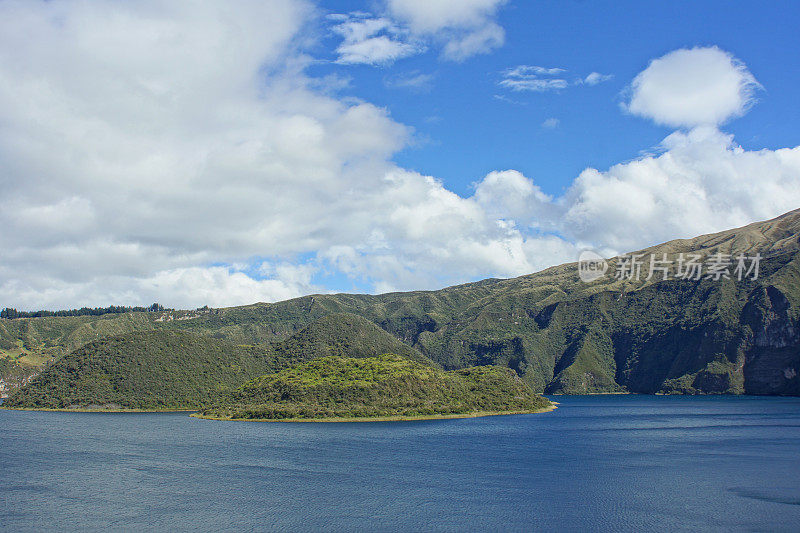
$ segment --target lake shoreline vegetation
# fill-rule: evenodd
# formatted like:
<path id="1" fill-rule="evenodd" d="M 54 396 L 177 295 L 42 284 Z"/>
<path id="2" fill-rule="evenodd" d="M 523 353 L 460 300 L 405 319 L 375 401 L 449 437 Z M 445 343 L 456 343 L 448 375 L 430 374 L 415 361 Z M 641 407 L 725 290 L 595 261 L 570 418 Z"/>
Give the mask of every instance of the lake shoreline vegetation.
<path id="1" fill-rule="evenodd" d="M 299 418 L 288 418 L 284 419 L 274 418 L 230 418 L 205 415 L 195 412 L 189 416 L 203 420 L 248 422 L 275 422 L 298 423 L 333 423 L 388 422 L 418 421 L 431 420 L 450 420 L 499 416 L 507 416 L 545 413 L 553 411 L 559 407 L 554 402 L 551 406 L 529 411 L 483 411 L 466 413 L 421 415 L 413 416 L 358 417 Z"/>
<path id="2" fill-rule="evenodd" d="M 265 418 L 257 419 L 233 418 L 217 417 L 210 415 L 201 415 L 198 409 L 130 409 L 98 408 L 94 409 L 86 408 L 38 408 L 6 407 L 0 404 L 0 409 L 11 411 L 54 412 L 58 413 L 121 414 L 129 413 L 134 414 L 181 413 L 188 413 L 191 417 L 205 420 L 228 421 L 281 422 L 351 422 L 439 420 L 486 417 L 490 416 L 503 416 L 529 414 L 539 414 L 553 411 L 558 408 L 558 402 L 551 402 L 550 406 L 528 411 L 480 411 L 465 413 L 441 414 L 410 416 L 363 417 L 298 418 L 276 419 Z"/>

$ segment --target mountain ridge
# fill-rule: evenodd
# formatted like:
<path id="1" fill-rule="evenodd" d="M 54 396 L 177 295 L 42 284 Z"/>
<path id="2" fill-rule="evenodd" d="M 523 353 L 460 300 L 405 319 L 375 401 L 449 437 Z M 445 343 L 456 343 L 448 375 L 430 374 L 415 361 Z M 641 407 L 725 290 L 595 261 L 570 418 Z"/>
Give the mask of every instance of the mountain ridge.
<path id="1" fill-rule="evenodd" d="M 179 330 L 217 337 L 239 344 L 280 343 L 326 315 L 344 313 L 360 316 L 448 370 L 483 364 L 499 364 L 513 369 L 536 390 L 555 392 L 646 392 L 800 394 L 797 382 L 779 376 L 800 372 L 796 354 L 798 325 L 799 288 L 800 208 L 770 220 L 688 239 L 677 239 L 632 252 L 666 254 L 671 258 L 686 252 L 762 254 L 762 274 L 757 281 L 663 280 L 619 280 L 611 276 L 623 256 L 608 259 L 609 272 L 603 279 L 587 284 L 578 279 L 576 263 L 567 263 L 515 278 L 486 280 L 429 291 L 394 292 L 377 295 L 337 294 L 310 295 L 280 302 L 211 310 L 188 319 L 156 322 L 154 316 L 123 316 L 71 324 L 73 329 L 58 336 L 47 332 L 60 327 L 50 319 L 18 319 L 38 322 L 9 333 L 8 320 L 0 320 L 0 339 L 7 344 L 36 346 L 37 341 L 58 358 L 88 335 L 127 328 Z M 678 358 L 668 365 L 658 350 L 673 350 L 677 339 L 692 341 L 703 354 L 700 361 Z M 702 345 L 698 336 L 719 335 L 717 345 Z M 768 377 L 762 368 L 765 358 L 775 363 Z M 640 378 L 644 367 L 658 375 L 653 379 Z M 781 330 L 782 340 L 776 341 L 772 330 Z M 704 305 L 709 296 L 716 304 Z M 651 302 L 666 306 L 659 310 Z"/>

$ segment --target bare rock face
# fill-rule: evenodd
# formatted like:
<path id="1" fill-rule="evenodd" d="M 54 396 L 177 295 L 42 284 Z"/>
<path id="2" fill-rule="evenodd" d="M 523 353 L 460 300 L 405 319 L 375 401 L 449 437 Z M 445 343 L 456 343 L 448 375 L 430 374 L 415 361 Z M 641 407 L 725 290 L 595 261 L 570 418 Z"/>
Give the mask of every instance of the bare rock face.
<path id="1" fill-rule="evenodd" d="M 791 305 L 786 295 L 774 286 L 769 286 L 764 289 L 766 298 L 762 297 L 761 314 L 759 322 L 755 331 L 754 343 L 756 347 L 773 348 L 783 348 L 796 345 L 798 340 L 798 328 L 788 315 Z"/>
<path id="2" fill-rule="evenodd" d="M 784 291 L 771 285 L 756 290 L 742 313 L 743 322 L 752 328 L 752 341 L 747 353 L 744 369 L 746 392 L 752 394 L 766 394 L 795 395 L 800 394 L 800 326 L 797 318 L 798 310 Z"/>

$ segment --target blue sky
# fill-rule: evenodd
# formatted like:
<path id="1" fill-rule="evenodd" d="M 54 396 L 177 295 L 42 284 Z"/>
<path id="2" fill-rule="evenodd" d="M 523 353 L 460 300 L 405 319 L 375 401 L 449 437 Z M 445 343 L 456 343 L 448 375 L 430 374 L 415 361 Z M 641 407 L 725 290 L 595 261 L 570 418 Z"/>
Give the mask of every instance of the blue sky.
<path id="1" fill-rule="evenodd" d="M 560 194 L 586 166 L 604 169 L 654 147 L 673 130 L 621 112 L 619 104 L 630 81 L 653 59 L 679 48 L 716 45 L 745 62 L 765 89 L 757 95 L 758 102 L 748 114 L 724 126 L 747 149 L 776 148 L 800 144 L 800 106 L 794 104 L 800 80 L 797 25 L 800 20 L 800 4 L 793 2 L 678 1 L 661 3 L 632 1 L 513 1 L 499 9 L 497 19 L 506 32 L 505 45 L 490 53 L 474 56 L 463 62 L 442 61 L 435 50 L 386 65 L 340 65 L 320 62 L 310 72 L 353 77 L 346 93 L 388 108 L 396 120 L 414 127 L 419 143 L 397 154 L 394 159 L 403 166 L 439 177 L 460 194 L 469 194 L 471 184 L 492 170 L 513 168 L 534 179 L 548 194 Z M 574 87 L 546 93 L 516 93 L 498 86 L 504 70 L 521 64 L 565 68 L 567 79 L 595 72 L 613 75 L 612 79 L 592 87 Z M 421 75 L 432 77 L 422 91 L 391 87 L 391 80 Z M 333 14 L 369 9 L 370 2 L 322 2 L 322 6 Z M 336 35 L 329 35 L 319 56 L 335 60 Z M 555 129 L 542 128 L 542 123 L 551 117 L 560 121 Z"/>
<path id="2" fill-rule="evenodd" d="M 672 239 L 718 231 L 777 216 L 800 206 L 800 109 L 795 100 L 800 79 L 797 31 L 800 7 L 796 2 L 607 2 L 492 0 L 381 0 L 337 2 L 320 0 L 140 1 L 0 1 L 0 271 L 0 305 L 28 309 L 161 303 L 170 307 L 228 306 L 334 291 L 379 292 L 435 288 L 491 277 L 513 277 L 574 260 L 587 248 L 608 257 Z"/>

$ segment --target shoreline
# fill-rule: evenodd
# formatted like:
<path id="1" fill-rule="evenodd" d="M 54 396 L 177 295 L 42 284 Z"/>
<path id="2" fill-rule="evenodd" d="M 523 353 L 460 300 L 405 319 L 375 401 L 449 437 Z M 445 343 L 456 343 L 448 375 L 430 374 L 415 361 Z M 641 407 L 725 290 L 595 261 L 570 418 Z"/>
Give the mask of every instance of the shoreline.
<path id="1" fill-rule="evenodd" d="M 431 420 L 446 419 L 474 418 L 492 416 L 503 416 L 523 414 L 539 414 L 553 411 L 558 408 L 559 402 L 552 402 L 551 406 L 532 411 L 482 411 L 467 413 L 429 415 L 409 416 L 361 417 L 335 417 L 314 419 L 310 418 L 270 419 L 240 419 L 206 416 L 199 415 L 199 409 L 101 409 L 75 408 L 38 408 L 6 407 L 0 404 L 0 409 L 11 411 L 49 412 L 78 413 L 104 413 L 115 414 L 130 413 L 134 414 L 159 413 L 189 413 L 192 418 L 221 421 L 270 422 L 316 422 L 327 423 L 344 422 L 399 421 Z"/>
<path id="2" fill-rule="evenodd" d="M 55 412 L 78 413 L 167 413 L 193 413 L 198 411 L 198 409 L 127 409 L 123 408 L 117 409 L 99 409 L 77 408 L 37 408 L 15 407 L 7 407 L 0 404 L 0 409 L 11 411 Z"/>
<path id="3" fill-rule="evenodd" d="M 466 413 L 408 416 L 358 417 L 300 418 L 274 419 L 258 419 L 230 418 L 201 415 L 197 412 L 191 413 L 191 417 L 204 420 L 236 422 L 277 422 L 300 423 L 330 423 L 353 422 L 384 422 L 407 421 L 436 420 L 459 419 L 527 414 L 538 414 L 551 412 L 558 408 L 558 402 L 551 402 L 552 405 L 541 409 L 530 411 L 482 411 Z"/>
<path id="4" fill-rule="evenodd" d="M 627 391 L 614 391 L 612 392 L 594 392 L 572 393 L 557 393 L 541 394 L 544 396 L 581 396 L 604 395 L 628 395 L 641 394 Z M 653 395 L 657 395 L 659 393 L 653 393 Z"/>

